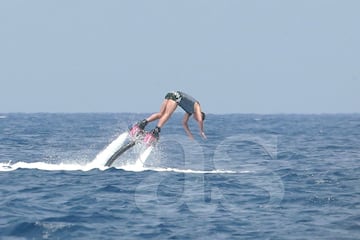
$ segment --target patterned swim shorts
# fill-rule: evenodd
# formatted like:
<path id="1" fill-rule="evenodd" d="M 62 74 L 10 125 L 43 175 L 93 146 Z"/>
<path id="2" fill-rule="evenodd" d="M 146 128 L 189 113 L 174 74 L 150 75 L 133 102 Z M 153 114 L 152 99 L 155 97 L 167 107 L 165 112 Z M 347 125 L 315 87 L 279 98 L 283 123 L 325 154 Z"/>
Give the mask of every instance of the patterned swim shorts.
<path id="1" fill-rule="evenodd" d="M 170 92 L 166 94 L 165 99 L 170 99 L 178 103 L 180 102 L 182 97 L 180 93 L 176 91 L 172 91 L 174 92 Z"/>

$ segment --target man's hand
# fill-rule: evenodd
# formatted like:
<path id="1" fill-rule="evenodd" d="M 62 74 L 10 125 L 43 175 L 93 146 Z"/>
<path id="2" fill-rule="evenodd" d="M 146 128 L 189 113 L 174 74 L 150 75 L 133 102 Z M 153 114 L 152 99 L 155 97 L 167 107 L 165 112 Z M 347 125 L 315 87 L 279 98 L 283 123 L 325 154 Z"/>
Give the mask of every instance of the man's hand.
<path id="1" fill-rule="evenodd" d="M 204 132 L 202 131 L 201 130 L 200 134 L 203 139 L 207 139 L 207 138 Z"/>

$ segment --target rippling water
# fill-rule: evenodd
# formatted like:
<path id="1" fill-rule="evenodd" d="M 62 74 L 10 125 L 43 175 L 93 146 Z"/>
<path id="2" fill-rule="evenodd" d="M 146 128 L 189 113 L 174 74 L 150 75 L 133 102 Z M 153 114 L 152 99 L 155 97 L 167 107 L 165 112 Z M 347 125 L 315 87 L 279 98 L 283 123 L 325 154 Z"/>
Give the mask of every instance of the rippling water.
<path id="1" fill-rule="evenodd" d="M 360 115 L 250 115 L 244 114 L 208 115 L 205 126 L 208 140 L 204 141 L 197 137 L 195 141 L 188 140 L 181 126 L 182 114 L 176 114 L 162 130 L 159 143 L 142 165 L 135 163 L 141 151 L 136 147 L 117 160 L 112 168 L 104 168 L 100 153 L 131 124 L 143 118 L 148 114 L 0 114 L 0 194 L 1 198 L 0 239 L 126 239 L 143 238 L 168 239 L 360 239 Z M 197 134 L 197 125 L 191 122 L 190 127 Z"/>

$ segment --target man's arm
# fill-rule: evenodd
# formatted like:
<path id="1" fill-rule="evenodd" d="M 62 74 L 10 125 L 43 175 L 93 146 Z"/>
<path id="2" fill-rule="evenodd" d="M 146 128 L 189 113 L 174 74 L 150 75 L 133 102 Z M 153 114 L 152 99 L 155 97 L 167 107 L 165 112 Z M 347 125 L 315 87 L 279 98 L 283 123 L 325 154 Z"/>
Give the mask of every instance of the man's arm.
<path id="1" fill-rule="evenodd" d="M 188 136 L 192 139 L 194 139 L 194 138 L 188 126 L 188 121 L 190 117 L 190 114 L 186 113 L 185 113 L 182 123 L 185 130 Z"/>
<path id="2" fill-rule="evenodd" d="M 198 103 L 196 103 L 194 107 L 195 111 L 195 118 L 198 123 L 201 137 L 204 139 L 208 139 L 207 138 L 204 132 L 204 122 L 202 118 L 202 114 L 200 104 Z"/>
<path id="3" fill-rule="evenodd" d="M 204 132 L 203 125 L 203 121 L 201 118 L 198 122 L 200 131 L 200 134 L 203 139 L 207 139 L 207 138 Z"/>

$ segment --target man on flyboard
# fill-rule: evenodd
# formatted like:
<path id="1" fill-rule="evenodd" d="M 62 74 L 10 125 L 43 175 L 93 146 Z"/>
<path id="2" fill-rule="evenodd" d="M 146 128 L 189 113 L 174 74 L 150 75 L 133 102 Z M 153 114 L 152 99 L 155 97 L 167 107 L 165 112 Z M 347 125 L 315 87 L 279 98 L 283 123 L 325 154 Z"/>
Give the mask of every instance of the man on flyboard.
<path id="1" fill-rule="evenodd" d="M 185 114 L 182 123 L 185 130 L 190 139 L 194 139 L 188 125 L 188 120 L 192 114 L 194 118 L 198 123 L 200 132 L 200 136 L 206 140 L 206 136 L 204 132 L 204 127 L 205 113 L 201 111 L 201 107 L 199 101 L 187 94 L 183 92 L 179 91 L 173 91 L 166 94 L 165 98 L 161 106 L 160 111 L 151 115 L 147 118 L 135 124 L 130 130 L 130 135 L 135 136 L 139 131 L 143 131 L 147 124 L 153 121 L 158 120 L 156 127 L 152 130 L 145 136 L 144 141 L 154 141 L 159 139 L 159 134 L 162 128 L 174 112 L 178 105 L 185 111 Z"/>

